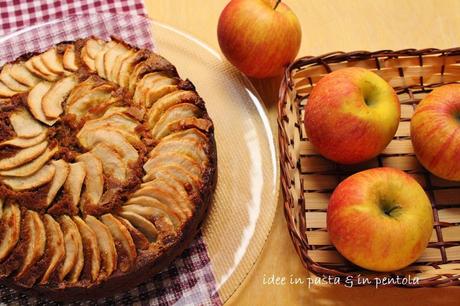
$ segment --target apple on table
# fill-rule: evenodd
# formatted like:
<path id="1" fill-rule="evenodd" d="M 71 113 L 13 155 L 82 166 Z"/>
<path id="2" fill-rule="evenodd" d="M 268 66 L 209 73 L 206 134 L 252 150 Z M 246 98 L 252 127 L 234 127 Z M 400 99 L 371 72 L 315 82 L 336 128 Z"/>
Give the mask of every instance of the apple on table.
<path id="1" fill-rule="evenodd" d="M 218 24 L 218 39 L 221 50 L 227 59 L 242 72 L 251 77 L 264 78 L 280 75 L 284 70 L 295 58 L 299 50 L 301 42 L 301 26 L 296 16 L 288 6 L 280 1 L 270 0 L 231 0 L 221 13 Z"/>

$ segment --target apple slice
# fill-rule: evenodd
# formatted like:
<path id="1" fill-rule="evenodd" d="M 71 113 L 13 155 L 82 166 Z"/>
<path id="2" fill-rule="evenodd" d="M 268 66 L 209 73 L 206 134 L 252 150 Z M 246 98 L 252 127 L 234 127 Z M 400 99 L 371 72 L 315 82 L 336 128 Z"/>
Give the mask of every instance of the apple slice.
<path id="1" fill-rule="evenodd" d="M 94 75 L 91 75 L 82 82 L 75 86 L 67 98 L 66 103 L 66 110 L 68 110 L 68 107 L 74 103 L 77 100 L 83 97 L 88 94 L 89 91 L 95 87 L 104 84 L 104 81 L 102 80 L 98 77 Z"/>
<path id="2" fill-rule="evenodd" d="M 24 259 L 20 268 L 16 275 L 16 279 L 19 279 L 25 275 L 32 267 L 43 255 L 45 250 L 46 240 L 46 234 L 44 225 L 38 213 L 29 209 L 25 214 L 23 225 L 28 233 L 30 237 L 28 241 L 27 248 L 24 252 Z"/>
<path id="3" fill-rule="evenodd" d="M 126 168 L 124 163 L 119 154 L 113 149 L 104 143 L 98 143 L 90 152 L 97 158 L 102 162 L 103 170 L 106 177 L 113 178 L 120 182 L 124 182 L 127 177 Z"/>
<path id="4" fill-rule="evenodd" d="M 71 75 L 60 80 L 53 85 L 51 87 L 44 95 L 41 102 L 42 107 L 46 118 L 51 119 L 56 119 L 62 114 L 63 110 L 62 104 L 72 90 L 78 83 L 78 81 L 75 75 Z"/>
<path id="5" fill-rule="evenodd" d="M 104 143 L 116 151 L 126 162 L 130 162 L 137 161 L 139 157 L 137 150 L 118 132 L 114 130 L 110 129 L 98 129 L 96 130 L 89 130 L 84 133 L 77 134 L 77 137 L 81 144 L 84 148 L 89 149 L 93 148 L 96 144 L 100 143 Z"/>
<path id="6" fill-rule="evenodd" d="M 137 249 L 141 250 L 145 250 L 149 248 L 150 244 L 149 240 L 137 229 L 127 220 L 119 216 L 115 217 L 126 227 L 130 234 L 135 244 Z"/>
<path id="7" fill-rule="evenodd" d="M 4 204 L 5 200 L 4 199 L 0 197 L 0 220 L 2 217 Z"/>
<path id="8" fill-rule="evenodd" d="M 120 43 L 115 43 L 115 45 L 106 52 L 105 52 L 103 60 L 104 64 L 104 72 L 107 80 L 111 81 L 116 82 L 116 78 L 113 78 L 113 73 L 114 67 L 116 63 L 117 57 L 124 54 L 129 52 L 130 51 L 124 44 Z"/>
<path id="9" fill-rule="evenodd" d="M 166 110 L 175 105 L 185 102 L 196 102 L 199 98 L 197 94 L 192 91 L 176 90 L 164 96 L 157 100 L 157 102 L 153 104 L 147 115 L 148 125 L 152 128 L 155 124 L 166 111 Z"/>
<path id="10" fill-rule="evenodd" d="M 62 282 L 69 274 L 69 282 L 74 283 L 78 281 L 80 275 L 84 265 L 84 258 L 82 240 L 77 226 L 72 219 L 68 216 L 64 215 L 59 218 L 58 221 L 62 230 L 65 244 L 65 257 L 64 261 L 60 267 L 59 272 L 59 280 Z"/>
<path id="11" fill-rule="evenodd" d="M 150 242 L 155 242 L 157 239 L 158 235 L 158 231 L 152 223 L 148 220 L 142 216 L 138 214 L 131 211 L 127 211 L 124 206 L 119 213 L 121 217 L 122 217 L 128 220 L 140 231 L 145 235 Z"/>
<path id="12" fill-rule="evenodd" d="M 141 82 L 138 81 L 147 74 L 154 72 L 163 72 L 168 75 L 177 76 L 176 68 L 169 62 L 165 59 L 159 55 L 155 53 L 147 51 L 144 55 L 145 60 L 141 60 L 140 62 L 136 64 L 133 70 L 131 71 L 129 81 L 129 92 L 134 93 L 137 85 Z"/>
<path id="13" fill-rule="evenodd" d="M 0 73 L 0 81 L 2 81 L 7 87 L 13 91 L 20 92 L 24 92 L 29 90 L 29 86 L 27 86 L 19 82 L 12 77 L 11 72 L 12 64 L 5 64 L 2 69 Z"/>
<path id="14" fill-rule="evenodd" d="M 29 93 L 27 98 L 27 102 L 29 109 L 35 118 L 40 121 L 50 126 L 54 125 L 57 119 L 49 120 L 46 116 L 42 107 L 42 102 L 43 98 L 51 88 L 53 84 L 46 81 L 42 81 L 35 86 Z"/>
<path id="15" fill-rule="evenodd" d="M 172 207 L 176 207 L 182 211 L 185 216 L 190 217 L 194 208 L 194 206 L 183 186 L 182 186 L 176 181 L 171 177 L 165 177 L 163 178 L 158 178 L 152 181 L 145 183 L 141 184 L 141 188 L 133 194 L 136 196 L 143 195 L 148 196 L 147 192 L 153 192 L 153 194 L 158 195 L 159 193 L 168 194 L 172 196 L 174 203 L 169 203 L 173 205 Z"/>
<path id="16" fill-rule="evenodd" d="M 134 204 L 132 205 L 127 205 L 122 207 L 122 213 L 126 215 L 126 213 L 140 216 L 150 222 L 159 233 L 163 233 L 169 235 L 175 234 L 176 232 L 175 224 L 172 222 L 170 217 L 163 211 L 153 207 L 143 206 Z M 141 222 L 145 222 L 145 221 L 141 219 Z M 142 223 L 138 223 L 139 227 Z"/>
<path id="17" fill-rule="evenodd" d="M 45 52 L 41 54 L 41 58 L 46 67 L 53 73 L 59 75 L 63 73 L 64 71 L 62 56 L 57 53 L 56 47 L 52 47 Z"/>
<path id="18" fill-rule="evenodd" d="M 46 138 L 48 134 L 47 130 L 43 130 L 40 134 L 32 138 L 27 138 L 17 137 L 4 141 L 0 143 L 0 147 L 7 146 L 11 146 L 19 148 L 26 148 L 31 147 L 40 143 L 44 141 Z"/>
<path id="19" fill-rule="evenodd" d="M 101 264 L 100 251 L 96 234 L 91 227 L 89 227 L 79 216 L 74 216 L 73 219 L 79 230 L 82 240 L 84 252 L 84 258 L 85 266 L 84 270 L 88 270 L 92 282 L 96 281 L 99 275 Z"/>
<path id="20" fill-rule="evenodd" d="M 17 136 L 23 138 L 32 138 L 37 136 L 43 132 L 46 128 L 31 116 L 31 114 L 24 108 L 20 108 L 11 113 L 9 118 L 12 126 Z"/>
<path id="21" fill-rule="evenodd" d="M 51 149 L 47 148 L 41 155 L 32 161 L 19 167 L 7 170 L 0 171 L 0 176 L 26 177 L 32 175 L 43 167 L 54 155 L 58 151 L 59 147 L 57 145 Z"/>
<path id="22" fill-rule="evenodd" d="M 139 122 L 127 115 L 123 112 L 127 109 L 125 108 L 118 107 L 111 108 L 100 118 L 89 121 L 87 121 L 83 129 L 92 129 L 100 127 L 105 126 L 116 128 L 125 131 L 131 132 L 135 132 L 135 130 L 140 124 Z"/>
<path id="23" fill-rule="evenodd" d="M 126 88 L 131 89 L 130 86 L 130 80 L 131 76 L 137 65 L 148 57 L 148 51 L 146 50 L 140 50 L 128 57 L 126 59 L 122 61 L 118 75 L 118 84 L 123 87 Z M 130 90 L 131 93 L 135 90 Z M 134 85 L 133 83 L 133 87 L 134 89 Z"/>
<path id="24" fill-rule="evenodd" d="M 4 97 L 3 98 L 7 97 L 11 97 L 19 93 L 14 91 L 13 91 L 8 87 L 1 81 L 0 82 L 0 97 Z"/>
<path id="25" fill-rule="evenodd" d="M 40 78 L 44 79 L 48 81 L 55 81 L 59 79 L 60 75 L 55 74 L 47 68 L 47 67 L 43 62 L 41 56 L 37 55 L 28 60 L 25 64 L 26 68 L 30 70 L 31 72 L 35 74 Z"/>
<path id="26" fill-rule="evenodd" d="M 153 180 L 156 178 L 164 178 L 167 176 L 172 176 L 176 180 L 182 185 L 191 187 L 195 193 L 199 194 L 199 189 L 202 183 L 200 177 L 195 175 L 182 166 L 178 164 L 169 163 L 165 165 L 157 168 L 149 172 L 143 177 L 143 181 L 146 182 Z"/>
<path id="27" fill-rule="evenodd" d="M 52 180 L 55 173 L 55 167 L 52 165 L 46 165 L 32 175 L 27 177 L 10 177 L 2 179 L 3 183 L 15 191 L 22 191 L 39 187 L 48 183 Z"/>
<path id="28" fill-rule="evenodd" d="M 154 172 L 156 168 L 162 167 L 170 164 L 180 166 L 184 168 L 193 175 L 199 177 L 201 176 L 202 169 L 198 163 L 188 156 L 182 154 L 178 154 L 174 152 L 169 153 L 161 154 L 154 157 L 150 159 L 144 164 L 143 168 L 146 173 Z"/>
<path id="29" fill-rule="evenodd" d="M 44 141 L 36 145 L 20 150 L 14 155 L 0 160 L 0 170 L 6 170 L 14 168 L 20 166 L 29 162 L 44 153 L 48 146 L 48 141 Z"/>
<path id="30" fill-rule="evenodd" d="M 2 229 L 0 245 L 0 263 L 4 261 L 10 254 L 18 242 L 20 237 L 21 221 L 21 212 L 18 206 L 14 204 L 9 203 L 5 203 L 3 207 L 2 212 L 0 227 Z"/>
<path id="31" fill-rule="evenodd" d="M 150 108 L 157 100 L 166 95 L 172 92 L 177 91 L 178 87 L 177 86 L 177 81 L 176 79 L 164 77 L 148 87 L 148 89 L 145 93 L 145 104 L 147 108 Z"/>
<path id="32" fill-rule="evenodd" d="M 50 252 L 50 260 L 46 269 L 40 281 L 40 285 L 46 285 L 49 281 L 51 277 L 57 269 L 59 264 L 64 260 L 66 254 L 65 251 L 65 245 L 64 236 L 59 224 L 51 215 L 45 214 L 43 220 L 46 232 L 46 252 Z"/>
<path id="33" fill-rule="evenodd" d="M 116 57 L 111 73 L 111 79 L 116 83 L 120 85 L 120 73 L 124 62 L 136 54 L 136 50 L 132 49 L 130 49 L 125 52 L 122 53 Z"/>
<path id="34" fill-rule="evenodd" d="M 72 105 L 68 105 L 68 113 L 76 115 L 77 119 L 79 119 L 86 115 L 88 111 L 92 108 L 96 108 L 101 103 L 110 99 L 112 95 L 112 92 L 116 89 L 110 84 L 103 84 L 92 89 L 85 95 L 73 101 Z"/>
<path id="35" fill-rule="evenodd" d="M 22 63 L 16 63 L 11 65 L 10 73 L 11 77 L 15 79 L 18 82 L 24 85 L 29 88 L 34 86 L 41 81 L 41 80 L 34 75 L 25 67 L 24 63 L 20 62 Z"/>
<path id="36" fill-rule="evenodd" d="M 54 165 L 55 169 L 55 174 L 52 181 L 49 189 L 48 192 L 46 200 L 46 205 L 48 206 L 51 204 L 58 192 L 64 184 L 70 172 L 70 168 L 69 164 L 65 161 L 61 159 L 62 160 L 55 160 L 51 162 Z"/>
<path id="37" fill-rule="evenodd" d="M 175 139 L 166 141 L 164 139 L 149 153 L 149 157 L 153 158 L 154 156 L 170 153 L 182 154 L 189 157 L 199 164 L 201 168 L 204 168 L 208 161 L 208 158 L 204 150 L 206 144 L 199 141 L 186 139 L 183 140 L 179 139 Z"/>
<path id="38" fill-rule="evenodd" d="M 66 46 L 63 56 L 63 68 L 69 71 L 77 71 L 79 67 L 76 60 L 75 47 L 73 44 L 70 44 Z"/>
<path id="39" fill-rule="evenodd" d="M 16 81 L 12 76 L 11 73 L 12 64 L 5 64 L 2 69 L 0 73 L 0 79 L 3 83 L 4 84 L 13 91 L 18 92 L 24 92 L 29 90 L 29 87 Z"/>
<path id="40" fill-rule="evenodd" d="M 170 219 L 172 224 L 177 228 L 181 223 L 181 222 L 185 221 L 185 215 L 175 208 L 158 200 L 158 198 L 162 198 L 161 195 L 156 197 L 149 196 L 143 195 L 145 196 L 137 196 L 130 199 L 126 202 L 126 205 L 136 205 L 144 207 L 149 207 L 153 208 L 157 210 Z M 163 195 L 165 200 L 169 197 L 167 195 Z M 171 198 L 168 202 L 164 202 L 167 203 L 174 202 Z"/>
<path id="41" fill-rule="evenodd" d="M 118 260 L 118 267 L 122 272 L 126 272 L 134 265 L 137 255 L 136 247 L 132 238 L 127 228 L 116 218 L 111 214 L 106 214 L 101 217 L 101 221 L 106 225 L 114 239 L 117 248 Z"/>
<path id="42" fill-rule="evenodd" d="M 106 43 L 105 41 L 99 39 L 93 38 L 91 38 L 87 40 L 85 46 L 87 50 L 88 56 L 89 56 L 93 59 L 95 59 L 97 55 L 103 48 Z"/>
<path id="43" fill-rule="evenodd" d="M 146 93 L 147 91 L 155 81 L 160 80 L 164 77 L 162 73 L 157 71 L 155 72 L 148 73 L 142 76 L 137 82 L 134 89 L 133 101 L 138 103 L 139 102 L 146 98 Z"/>
<path id="44" fill-rule="evenodd" d="M 132 196 L 135 198 L 142 196 L 152 197 L 165 204 L 175 211 L 180 220 L 183 221 L 190 217 L 192 213 L 190 208 L 188 204 L 190 201 L 187 196 L 185 197 L 181 194 L 179 194 L 177 190 L 173 188 L 163 179 L 158 178 L 150 182 L 142 184 L 140 189 L 135 192 Z"/>
<path id="45" fill-rule="evenodd" d="M 80 208 L 83 213 L 87 213 L 97 206 L 103 194 L 104 184 L 104 179 L 102 163 L 97 157 L 91 153 L 87 152 L 77 157 L 76 160 L 83 163 L 85 167 L 86 175 L 84 183 L 85 184 L 85 188 L 81 196 L 80 203 Z"/>
<path id="46" fill-rule="evenodd" d="M 128 142 L 134 145 L 138 145 L 142 144 L 140 137 L 135 131 L 136 127 L 140 125 L 140 123 L 128 116 L 122 113 L 111 112 L 110 114 L 107 113 L 101 118 L 88 121 L 80 132 L 84 134 L 86 130 L 105 129 L 110 129 L 116 131 L 122 135 Z"/>
<path id="47" fill-rule="evenodd" d="M 158 140 L 172 133 L 171 124 L 178 121 L 182 119 L 197 117 L 201 116 L 202 110 L 195 105 L 188 103 L 181 103 L 183 104 L 178 104 L 171 107 L 162 115 L 156 124 L 152 127 L 151 134 L 154 140 Z"/>
<path id="48" fill-rule="evenodd" d="M 80 201 L 82 188 L 86 175 L 86 168 L 83 162 L 74 163 L 70 164 L 69 174 L 64 184 L 64 189 L 70 196 L 72 200 L 74 211 L 78 211 L 78 205 Z"/>
<path id="49" fill-rule="evenodd" d="M 95 234 L 100 251 L 101 267 L 98 278 L 101 279 L 105 279 L 109 277 L 117 268 L 117 260 L 118 258 L 115 245 L 115 242 L 107 226 L 96 218 L 90 215 L 86 215 L 85 221 Z"/>
<path id="50" fill-rule="evenodd" d="M 107 79 L 107 76 L 105 72 L 104 58 L 107 51 L 108 51 L 116 45 L 116 42 L 112 41 L 108 41 L 110 42 L 105 43 L 102 49 L 97 53 L 95 59 L 94 57 L 96 71 L 101 78 Z"/>

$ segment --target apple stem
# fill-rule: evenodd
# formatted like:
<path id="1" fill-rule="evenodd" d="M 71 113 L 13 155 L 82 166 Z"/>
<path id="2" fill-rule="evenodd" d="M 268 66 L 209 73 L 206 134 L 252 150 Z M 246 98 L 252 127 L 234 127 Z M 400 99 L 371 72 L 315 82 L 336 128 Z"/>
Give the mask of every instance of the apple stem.
<path id="1" fill-rule="evenodd" d="M 281 2 L 281 0 L 277 0 L 277 1 L 274 7 L 274 10 L 276 10 L 276 9 Z"/>

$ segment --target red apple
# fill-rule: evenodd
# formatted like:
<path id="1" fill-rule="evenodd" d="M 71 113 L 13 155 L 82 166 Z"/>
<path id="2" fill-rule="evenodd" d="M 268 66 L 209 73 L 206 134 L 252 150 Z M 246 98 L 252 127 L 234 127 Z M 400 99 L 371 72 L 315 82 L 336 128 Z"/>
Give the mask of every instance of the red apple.
<path id="1" fill-rule="evenodd" d="M 327 158 L 342 164 L 354 164 L 371 159 L 379 154 L 388 144 L 395 134 L 399 124 L 400 112 L 400 103 L 394 90 L 384 79 L 369 70 L 356 67 L 351 67 L 335 71 L 322 78 L 313 89 L 308 99 L 305 116 L 305 127 L 309 140 L 320 153 Z"/>
<path id="2" fill-rule="evenodd" d="M 330 239 L 333 244 L 340 253 L 351 262 L 363 268 L 376 271 L 394 271 L 406 267 L 420 257 L 427 245 L 433 230 L 433 216 L 430 201 L 422 188 L 415 179 L 404 172 L 393 168 L 375 168 L 357 173 L 349 177 L 340 183 L 331 196 L 327 212 L 327 227 Z"/>
<path id="3" fill-rule="evenodd" d="M 300 47 L 301 39 L 301 29 L 300 24 L 296 16 L 286 4 L 273 0 L 231 0 L 221 14 L 218 25 L 218 39 L 221 50 L 227 59 L 242 72 L 251 77 L 262 78 L 280 75 L 288 64 L 294 60 Z"/>
<path id="4" fill-rule="evenodd" d="M 411 120 L 411 138 L 415 153 L 421 164 L 431 172 L 436 175 L 447 180 L 460 181 L 460 84 L 453 84 L 440 87 L 434 90 L 420 102 Z"/>

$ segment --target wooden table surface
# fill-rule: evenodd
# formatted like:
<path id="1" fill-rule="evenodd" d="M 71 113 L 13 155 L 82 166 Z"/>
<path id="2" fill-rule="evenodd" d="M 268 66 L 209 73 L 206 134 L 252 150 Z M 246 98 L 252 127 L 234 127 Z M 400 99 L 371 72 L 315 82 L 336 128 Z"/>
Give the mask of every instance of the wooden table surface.
<path id="1" fill-rule="evenodd" d="M 284 0 L 297 15 L 302 25 L 302 43 L 299 55 L 318 55 L 333 51 L 371 50 L 436 47 L 445 48 L 460 46 L 460 1 L 454 0 L 302 0 Z M 303 268 L 290 239 L 281 207 L 282 199 L 280 198 L 274 224 L 259 260 L 240 287 L 227 304 L 232 305 L 447 305 L 458 305 L 460 300 L 460 288 L 416 289 L 384 288 L 346 288 L 342 286 L 316 285 L 309 287 L 305 285 L 265 285 L 263 279 L 272 275 L 290 277 L 308 277 L 308 272 Z M 219 14 L 229 0 L 145 0 L 149 16 L 193 35 L 219 51 L 216 32 Z M 276 119 L 276 102 L 280 78 L 266 80 L 252 80 L 267 108 L 275 134 L 277 134 Z"/>

